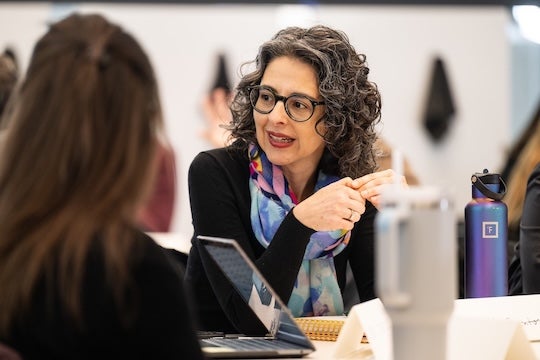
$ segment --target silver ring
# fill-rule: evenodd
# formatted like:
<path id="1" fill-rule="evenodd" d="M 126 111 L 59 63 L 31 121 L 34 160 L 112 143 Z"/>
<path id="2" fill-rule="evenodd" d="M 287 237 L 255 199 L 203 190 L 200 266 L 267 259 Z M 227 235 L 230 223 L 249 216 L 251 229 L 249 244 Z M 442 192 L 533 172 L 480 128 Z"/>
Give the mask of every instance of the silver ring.
<path id="1" fill-rule="evenodd" d="M 348 220 L 351 221 L 352 221 L 355 211 L 351 209 L 350 210 L 351 212 L 349 217 Z"/>

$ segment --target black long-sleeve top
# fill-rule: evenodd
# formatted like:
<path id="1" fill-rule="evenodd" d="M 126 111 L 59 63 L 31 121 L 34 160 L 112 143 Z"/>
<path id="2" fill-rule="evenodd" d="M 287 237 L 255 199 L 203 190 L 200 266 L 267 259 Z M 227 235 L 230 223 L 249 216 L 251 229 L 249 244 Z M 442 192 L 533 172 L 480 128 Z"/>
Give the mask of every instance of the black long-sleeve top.
<path id="1" fill-rule="evenodd" d="M 519 242 L 516 247 L 513 259 L 509 269 L 509 289 L 510 294 L 531 294 L 540 293 L 540 162 L 530 175 L 528 180 L 520 225 L 520 231 Z"/>
<path id="2" fill-rule="evenodd" d="M 233 290 L 217 267 L 197 242 L 196 236 L 201 235 L 229 238 L 236 240 L 252 260 L 282 300 L 287 303 L 292 291 L 310 236 L 316 231 L 305 226 L 294 217 L 292 211 L 287 214 L 266 250 L 257 240 L 251 226 L 250 211 L 251 202 L 249 184 L 249 160 L 247 152 L 231 147 L 202 152 L 196 156 L 190 167 L 188 177 L 189 192 L 194 232 L 186 273 L 186 284 L 191 287 L 198 311 L 199 328 L 204 330 L 241 332 L 247 334 L 265 332 L 260 323 Z M 366 211 L 352 231 L 351 238 L 347 247 L 334 258 L 338 283 L 343 293 L 346 280 L 346 266 L 349 261 L 355 280 L 361 302 L 375 298 L 374 283 L 374 221 L 376 210 L 370 203 L 366 203 Z"/>
<path id="3" fill-rule="evenodd" d="M 0 340 L 17 350 L 25 360 L 40 359 L 70 360 L 75 359 L 203 359 L 202 353 L 195 332 L 190 309 L 192 304 L 186 296 L 183 285 L 183 271 L 167 252 L 142 232 L 134 232 L 132 253 L 124 254 L 131 258 L 130 273 L 131 277 L 126 298 L 123 306 L 119 308 L 113 298 L 111 287 L 105 278 L 104 255 L 100 243 L 93 243 L 87 259 L 82 287 L 82 329 L 78 326 L 67 312 L 57 293 L 44 279 L 37 285 L 29 313 L 22 314 L 10 332 L 9 338 Z"/>

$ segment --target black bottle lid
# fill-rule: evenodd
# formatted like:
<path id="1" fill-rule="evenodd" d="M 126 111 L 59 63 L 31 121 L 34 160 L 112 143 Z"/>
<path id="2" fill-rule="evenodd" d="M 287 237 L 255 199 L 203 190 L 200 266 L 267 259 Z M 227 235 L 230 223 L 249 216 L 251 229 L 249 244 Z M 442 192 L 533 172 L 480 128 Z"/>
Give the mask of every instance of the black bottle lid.
<path id="1" fill-rule="evenodd" d="M 472 186 L 472 192 L 473 198 L 477 198 L 484 197 L 489 198 L 495 200 L 502 200 L 502 199 L 506 193 L 506 185 L 500 174 L 494 173 L 490 173 L 488 169 L 484 169 L 482 173 L 474 173 L 471 178 Z"/>

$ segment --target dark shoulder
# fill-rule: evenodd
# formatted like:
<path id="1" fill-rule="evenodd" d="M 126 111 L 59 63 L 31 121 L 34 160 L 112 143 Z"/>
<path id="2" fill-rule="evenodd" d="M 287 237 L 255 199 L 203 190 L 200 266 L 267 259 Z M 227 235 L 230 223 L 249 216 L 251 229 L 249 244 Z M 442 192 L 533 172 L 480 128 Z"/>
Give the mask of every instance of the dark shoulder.
<path id="1" fill-rule="evenodd" d="M 161 268 L 162 270 L 167 269 L 177 272 L 177 260 L 171 255 L 171 251 L 160 246 L 157 242 L 144 232 L 135 229 L 134 234 L 134 240 L 132 256 L 133 256 L 133 261 L 132 265 L 136 268 L 147 268 L 156 270 Z"/>
<path id="2" fill-rule="evenodd" d="M 190 166 L 190 173 L 201 171 L 206 174 L 216 171 L 234 174 L 240 174 L 244 175 L 249 172 L 249 160 L 247 150 L 241 147 L 235 146 L 229 146 L 222 148 L 218 148 L 201 152 L 195 157 Z"/>
<path id="3" fill-rule="evenodd" d="M 136 258 L 148 252 L 153 253 L 157 251 L 158 253 L 160 247 L 149 235 L 137 228 L 129 226 L 121 229 L 120 232 L 124 235 L 121 240 L 125 243 L 125 248 L 132 252 L 130 254 L 131 258 Z M 91 253 L 102 253 L 105 241 L 120 241 L 120 239 L 107 239 L 100 235 L 99 235 L 94 238 L 94 240 L 92 244 Z"/>
<path id="4" fill-rule="evenodd" d="M 124 236 L 122 238 L 110 239 L 104 239 L 100 237 L 93 244 L 89 252 L 88 257 L 89 263 L 86 265 L 92 268 L 96 266 L 104 269 L 108 266 L 104 265 L 108 256 L 106 252 L 111 251 L 116 252 L 120 251 L 125 254 L 125 262 L 121 261 L 115 261 L 117 266 L 123 267 L 127 266 L 128 272 L 133 276 L 139 272 L 150 270 L 153 272 L 177 272 L 175 259 L 171 260 L 171 256 L 166 249 L 162 247 L 148 235 L 142 231 L 134 227 L 123 229 Z M 114 249 L 105 245 L 104 241 L 120 241 L 124 244 Z"/>
<path id="5" fill-rule="evenodd" d="M 221 148 L 217 148 L 200 152 L 195 158 L 193 162 L 205 161 L 209 161 L 211 159 L 221 164 L 225 164 L 241 162 L 245 162 L 249 161 L 247 151 L 244 147 L 241 147 L 237 145 L 233 145 Z"/>

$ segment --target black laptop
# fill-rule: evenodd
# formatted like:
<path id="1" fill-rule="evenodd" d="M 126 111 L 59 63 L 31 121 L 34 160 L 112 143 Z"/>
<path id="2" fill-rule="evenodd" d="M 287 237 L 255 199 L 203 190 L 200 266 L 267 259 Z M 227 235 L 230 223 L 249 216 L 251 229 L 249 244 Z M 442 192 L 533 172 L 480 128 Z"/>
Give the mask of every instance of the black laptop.
<path id="1" fill-rule="evenodd" d="M 198 240 L 227 278 L 241 297 L 265 326 L 268 331 L 267 335 L 263 337 L 252 337 L 239 335 L 227 334 L 212 337 L 207 334 L 199 340 L 204 353 L 208 358 L 266 358 L 289 357 L 302 357 L 316 350 L 314 345 L 296 323 L 290 311 L 269 285 L 249 258 L 235 240 L 203 236 L 197 236 Z"/>

